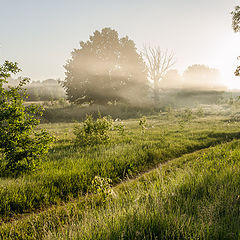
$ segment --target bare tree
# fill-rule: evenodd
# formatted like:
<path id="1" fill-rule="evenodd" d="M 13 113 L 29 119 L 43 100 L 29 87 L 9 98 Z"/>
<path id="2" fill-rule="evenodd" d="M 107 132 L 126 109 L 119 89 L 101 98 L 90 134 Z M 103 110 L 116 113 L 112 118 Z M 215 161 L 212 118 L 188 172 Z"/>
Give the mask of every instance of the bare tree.
<path id="1" fill-rule="evenodd" d="M 159 83 L 169 70 L 174 66 L 175 62 L 173 53 L 168 51 L 169 50 L 163 50 L 158 46 L 152 47 L 148 46 L 144 46 L 143 49 L 142 54 L 145 59 L 146 64 L 147 66 L 149 78 L 153 81 L 154 85 L 154 102 L 156 103 L 158 102 L 159 90 Z"/>

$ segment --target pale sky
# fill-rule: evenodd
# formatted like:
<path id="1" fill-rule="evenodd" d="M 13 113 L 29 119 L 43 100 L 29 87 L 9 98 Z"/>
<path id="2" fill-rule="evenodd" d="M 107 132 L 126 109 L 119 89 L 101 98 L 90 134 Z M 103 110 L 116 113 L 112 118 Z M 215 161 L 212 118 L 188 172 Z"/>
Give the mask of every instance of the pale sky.
<path id="1" fill-rule="evenodd" d="M 237 58 L 240 54 L 239 42 L 240 34 L 234 33 L 231 27 L 231 17 L 230 13 L 236 5 L 240 5 L 240 1 L 232 0 L 118 0 L 90 0 L 86 1 L 80 0 L 0 0 L 0 62 L 7 60 L 16 61 L 23 70 L 21 75 L 29 77 L 33 80 L 43 80 L 49 78 L 64 78 L 64 70 L 63 66 L 70 57 L 71 51 L 75 48 L 79 48 L 79 42 L 88 40 L 89 36 L 96 30 L 100 30 L 105 27 L 111 27 L 119 32 L 120 37 L 127 35 L 135 42 L 138 49 L 142 48 L 143 44 L 158 45 L 162 48 L 171 50 L 175 53 L 177 61 L 175 68 L 182 72 L 191 64 L 203 64 L 217 68 L 221 71 L 224 81 L 228 86 L 240 88 L 240 77 L 234 77 L 233 73 L 238 63 Z"/>

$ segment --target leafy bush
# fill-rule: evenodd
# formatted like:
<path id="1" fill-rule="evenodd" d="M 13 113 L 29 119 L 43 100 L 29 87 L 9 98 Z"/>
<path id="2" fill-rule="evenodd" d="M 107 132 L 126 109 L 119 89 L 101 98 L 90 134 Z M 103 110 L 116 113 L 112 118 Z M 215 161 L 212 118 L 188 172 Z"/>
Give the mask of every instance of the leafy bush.
<path id="1" fill-rule="evenodd" d="M 76 126 L 74 130 L 74 135 L 75 133 L 76 138 L 75 140 L 77 145 L 84 146 L 92 146 L 98 144 L 105 144 L 110 142 L 110 139 L 109 132 L 113 125 L 113 122 L 111 118 L 107 117 L 102 117 L 101 119 L 100 115 L 96 121 L 93 120 L 92 116 L 87 116 L 86 120 L 83 122 L 83 126 Z"/>
<path id="2" fill-rule="evenodd" d="M 144 133 L 146 128 L 146 122 L 147 124 L 146 117 L 143 117 L 139 119 L 139 125 L 141 129 L 141 132 Z"/>
<path id="3" fill-rule="evenodd" d="M 23 105 L 26 94 L 23 86 L 30 80 L 26 78 L 22 79 L 17 87 L 6 86 L 11 73 L 15 74 L 21 71 L 18 67 L 16 63 L 6 61 L 0 68 L 0 157 L 0 175 L 18 175 L 22 173 L 34 170 L 42 159 L 44 155 L 48 151 L 50 142 L 54 139 L 44 130 L 40 132 L 35 132 L 33 128 L 39 124 L 39 119 L 35 118 L 35 114 L 42 115 L 42 108 L 39 106 L 35 106 L 31 105 L 27 107 Z"/>
<path id="4" fill-rule="evenodd" d="M 116 129 L 119 135 L 120 134 L 122 136 L 123 136 L 125 132 L 125 128 L 126 128 L 124 124 L 122 123 L 124 122 L 121 122 L 119 123 L 114 126 L 115 131 Z"/>
<path id="5" fill-rule="evenodd" d="M 100 201 L 101 199 L 101 202 L 105 202 L 108 197 L 112 194 L 111 185 L 112 187 L 112 180 L 109 178 L 105 178 L 97 176 L 96 175 L 92 181 L 92 185 L 91 186 L 93 193 L 98 194 L 99 198 Z"/>

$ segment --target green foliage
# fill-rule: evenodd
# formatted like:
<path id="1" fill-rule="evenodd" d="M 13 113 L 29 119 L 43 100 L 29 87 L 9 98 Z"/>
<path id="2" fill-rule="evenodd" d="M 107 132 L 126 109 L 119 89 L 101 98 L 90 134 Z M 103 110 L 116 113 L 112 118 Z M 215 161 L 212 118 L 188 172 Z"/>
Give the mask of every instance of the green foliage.
<path id="1" fill-rule="evenodd" d="M 49 206 L 68 201 L 83 195 L 90 191 L 92 181 L 95 176 L 99 176 L 112 179 L 113 183 L 115 184 L 153 168 L 157 165 L 163 163 L 187 153 L 214 145 L 218 143 L 232 140 L 234 138 L 239 138 L 239 123 L 230 123 L 223 121 L 226 117 L 223 118 L 215 115 L 211 115 L 207 118 L 192 121 L 187 124 L 179 132 L 179 124 L 175 120 L 169 124 L 164 115 L 160 115 L 147 118 L 148 126 L 153 126 L 145 132 L 144 137 L 139 134 L 139 120 L 129 120 L 124 122 L 126 126 L 126 131 L 119 142 L 118 131 L 110 131 L 111 140 L 111 144 L 90 146 L 81 148 L 77 147 L 72 144 L 74 124 L 69 123 L 53 124 L 44 124 L 39 127 L 44 128 L 48 128 L 50 132 L 55 132 L 57 139 L 47 156 L 47 161 L 43 161 L 41 170 L 32 175 L 25 175 L 14 179 L 0 178 L 0 217 L 7 219 L 11 216 L 15 219 L 15 214 L 19 214 L 47 208 Z M 28 228 L 23 227 L 21 232 Z M 49 218 L 49 214 L 43 221 Z M 34 239 L 41 239 L 37 237 Z"/>
<path id="2" fill-rule="evenodd" d="M 239 198 L 240 194 L 239 185 L 240 181 L 239 146 L 239 142 L 234 142 L 227 145 L 223 145 L 213 148 L 208 149 L 205 153 L 201 152 L 185 156 L 162 165 L 158 168 L 144 175 L 137 179 L 121 185 L 117 189 L 118 198 L 114 201 L 101 207 L 95 208 L 88 212 L 79 219 L 70 220 L 62 231 L 63 227 L 59 227 L 57 231 L 51 231 L 52 236 L 48 234 L 44 237 L 51 236 L 63 239 L 179 239 L 239 239 L 239 222 L 240 218 L 239 213 Z"/>
<path id="3" fill-rule="evenodd" d="M 145 133 L 146 126 L 147 122 L 146 117 L 143 117 L 139 119 L 139 125 L 141 129 L 141 132 L 144 133 Z"/>
<path id="4" fill-rule="evenodd" d="M 181 127 L 183 127 L 183 124 L 190 122 L 193 118 L 193 113 L 191 109 L 188 108 L 184 110 L 180 115 L 181 118 L 179 122 Z"/>
<path id="5" fill-rule="evenodd" d="M 92 181 L 92 189 L 90 190 L 94 191 L 92 192 L 98 195 L 99 199 L 101 202 L 105 202 L 108 197 L 112 194 L 111 185 L 112 187 L 112 180 L 108 178 L 98 177 L 100 176 L 95 176 L 93 180 Z"/>
<path id="6" fill-rule="evenodd" d="M 123 104 L 111 105 L 83 105 L 69 104 L 69 103 L 64 106 L 60 106 L 58 103 L 53 106 L 47 106 L 44 112 L 43 120 L 54 123 L 59 122 L 65 122 L 84 121 L 87 115 L 92 115 L 94 119 L 98 117 L 99 110 L 103 116 L 110 116 L 114 119 L 120 118 L 125 120 L 131 118 L 139 118 L 139 113 L 142 115 L 153 115 L 159 112 L 160 108 L 156 109 L 150 106 L 131 106 L 127 104 Z"/>
<path id="7" fill-rule="evenodd" d="M 7 223 L 3 223 L 0 227 L 0 239 L 7 239 L 123 239 L 167 239 L 238 239 L 239 233 L 240 175 L 240 164 L 239 157 L 240 141 L 233 142 L 198 151 L 167 162 L 159 167 L 136 178 L 119 185 L 113 188 L 114 197 L 106 198 L 102 203 L 96 195 L 90 195 L 76 199 L 65 204 L 60 204 L 36 213 L 24 215 L 20 218 Z M 96 177 L 96 183 L 93 183 L 94 189 L 110 189 L 106 178 Z"/>
<path id="8" fill-rule="evenodd" d="M 31 105 L 25 108 L 23 100 L 26 96 L 23 86 L 30 80 L 26 78 L 21 79 L 19 85 L 15 87 L 11 87 L 3 86 L 8 83 L 7 79 L 11 73 L 15 74 L 20 71 L 16 63 L 12 63 L 7 61 L 0 67 L 0 155 L 2 156 L 0 162 L 0 175 L 18 175 L 25 172 L 35 170 L 49 149 L 50 143 L 53 139 L 46 131 L 36 132 L 34 131 L 34 127 L 39 124 L 39 120 L 34 116 L 37 114 L 42 115 L 42 108 L 39 106 L 35 106 Z"/>
<path id="9" fill-rule="evenodd" d="M 84 146 L 92 146 L 98 144 L 106 144 L 110 142 L 110 137 L 109 132 L 113 125 L 113 122 L 111 118 L 107 117 L 100 117 L 95 121 L 94 121 L 92 116 L 87 116 L 86 120 L 84 121 L 82 126 L 80 125 L 75 127 L 74 132 L 74 133 L 76 137 L 75 141 L 77 145 Z"/>
<path id="10" fill-rule="evenodd" d="M 124 135 L 126 126 L 123 124 L 123 122 L 119 123 L 118 122 L 115 126 L 114 124 L 114 129 L 118 131 L 117 132 L 122 136 Z"/>
<path id="11" fill-rule="evenodd" d="M 240 30 L 240 6 L 236 6 L 234 10 L 234 11 L 231 12 L 232 16 L 232 27 L 234 31 L 235 32 L 239 32 Z M 240 76 L 240 66 L 237 66 L 236 71 L 235 69 L 235 74 L 236 76 Z"/>
<path id="12" fill-rule="evenodd" d="M 66 78 L 62 84 L 66 91 L 68 101 L 80 104 L 85 103 L 107 104 L 109 102 L 133 102 L 146 97 L 148 88 L 148 84 L 146 68 L 142 58 L 138 53 L 134 42 L 127 37 L 119 38 L 118 32 L 110 28 L 105 28 L 100 31 L 95 31 L 87 42 L 80 41 L 80 49 L 75 49 L 72 53 L 72 59 L 69 60 L 65 66 L 66 72 Z"/>

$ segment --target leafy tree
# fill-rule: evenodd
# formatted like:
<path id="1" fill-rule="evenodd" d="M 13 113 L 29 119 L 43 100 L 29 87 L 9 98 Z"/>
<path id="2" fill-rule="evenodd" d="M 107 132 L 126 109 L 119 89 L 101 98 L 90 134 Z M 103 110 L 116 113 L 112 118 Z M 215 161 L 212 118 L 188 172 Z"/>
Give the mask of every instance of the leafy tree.
<path id="1" fill-rule="evenodd" d="M 213 68 L 209 68 L 208 66 L 199 64 L 195 64 L 191 66 L 190 66 L 184 71 L 183 76 L 184 83 L 184 87 L 188 87 L 204 89 L 210 89 L 218 87 L 222 87 L 219 84 L 220 74 L 218 70 Z"/>
<path id="2" fill-rule="evenodd" d="M 233 29 L 235 32 L 239 32 L 240 30 L 240 6 L 236 6 L 234 10 L 234 11 L 231 12 L 232 16 L 232 25 Z"/>
<path id="3" fill-rule="evenodd" d="M 234 11 L 231 12 L 232 16 L 232 25 L 233 29 L 235 32 L 239 32 L 240 30 L 240 6 L 236 6 L 234 10 Z M 240 66 L 237 66 L 236 71 L 235 69 L 235 74 L 236 76 L 240 76 Z"/>
<path id="4" fill-rule="evenodd" d="M 119 38 L 118 32 L 110 28 L 105 28 L 100 31 L 95 31 L 87 42 L 80 41 L 80 49 L 75 49 L 72 53 L 72 59 L 69 60 L 65 66 L 66 72 L 66 77 L 63 82 L 63 86 L 66 91 L 68 100 L 75 103 L 81 104 L 86 102 L 93 103 L 105 104 L 111 101 L 117 101 L 130 102 L 133 100 L 139 100 L 147 95 L 147 74 L 145 65 L 135 46 L 134 42 L 127 37 Z"/>
<path id="5" fill-rule="evenodd" d="M 39 124 L 39 119 L 35 118 L 35 114 L 42 114 L 42 108 L 38 106 L 25 107 L 22 100 L 27 96 L 23 87 L 29 80 L 28 78 L 20 79 L 18 86 L 6 86 L 11 73 L 15 74 L 21 71 L 18 67 L 16 63 L 5 61 L 4 65 L 0 65 L 0 175 L 18 175 L 24 172 L 27 172 L 35 169 L 42 159 L 45 153 L 48 151 L 50 142 L 54 139 L 45 131 L 35 132 L 33 128 Z"/>

